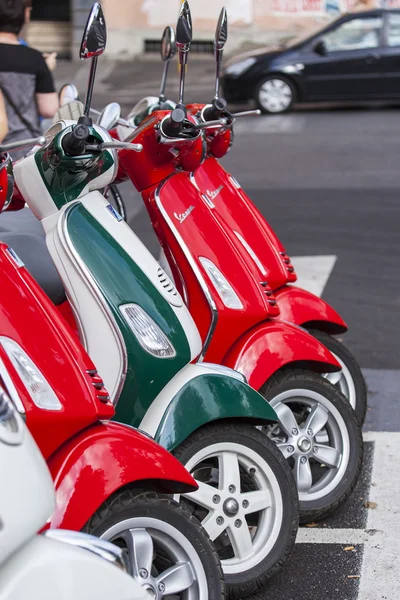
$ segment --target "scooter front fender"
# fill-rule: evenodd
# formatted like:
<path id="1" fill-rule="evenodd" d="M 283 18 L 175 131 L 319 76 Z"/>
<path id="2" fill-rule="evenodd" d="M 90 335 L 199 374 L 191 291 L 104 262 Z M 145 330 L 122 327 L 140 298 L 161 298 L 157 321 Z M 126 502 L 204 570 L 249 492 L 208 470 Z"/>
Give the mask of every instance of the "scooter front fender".
<path id="1" fill-rule="evenodd" d="M 66 443 L 49 458 L 48 465 L 54 481 L 56 492 L 56 508 L 49 523 L 50 527 L 77 530 L 81 530 L 90 518 L 109 497 L 118 490 L 128 485 L 136 484 L 140 488 L 167 493 L 183 493 L 197 490 L 197 485 L 191 476 L 178 461 L 150 438 L 127 426 L 116 423 L 102 423 L 87 429 Z"/>
<path id="2" fill-rule="evenodd" d="M 246 377 L 250 386 L 257 390 L 277 371 L 283 367 L 290 365 L 306 368 L 312 368 L 319 372 L 332 372 L 339 371 L 341 367 L 334 357 L 325 346 L 304 330 L 295 325 L 275 319 L 266 321 L 248 332 L 238 340 L 225 357 L 224 361 L 225 365 L 238 371 Z"/>
<path id="3" fill-rule="evenodd" d="M 347 325 L 337 312 L 328 304 L 323 300 L 315 295 L 297 286 L 285 285 L 274 293 L 279 306 L 281 319 L 307 328 L 316 328 L 331 334 L 338 334 L 346 332 L 348 328 Z"/>
<path id="4" fill-rule="evenodd" d="M 220 365 L 213 369 L 213 365 L 199 363 L 195 365 L 188 365 L 178 373 L 157 397 L 148 410 L 140 425 L 140 429 L 147 432 L 154 437 L 157 442 L 171 452 L 195 431 L 204 425 L 211 422 L 224 419 L 237 419 L 244 420 L 255 425 L 259 425 L 278 421 L 276 413 L 264 398 L 246 384 L 240 374 L 227 371 L 222 373 Z"/>

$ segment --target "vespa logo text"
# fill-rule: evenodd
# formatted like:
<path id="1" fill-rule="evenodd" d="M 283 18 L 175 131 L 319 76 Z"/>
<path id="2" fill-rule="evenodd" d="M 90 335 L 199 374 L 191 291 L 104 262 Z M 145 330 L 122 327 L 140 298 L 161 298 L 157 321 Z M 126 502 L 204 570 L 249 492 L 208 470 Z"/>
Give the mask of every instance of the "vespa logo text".
<path id="1" fill-rule="evenodd" d="M 216 198 L 223 189 L 224 187 L 222 184 L 217 190 L 213 191 L 211 191 L 207 190 L 207 194 L 210 199 L 213 200 Z"/>
<path id="2" fill-rule="evenodd" d="M 174 213 L 175 218 L 181 223 L 187 218 L 194 209 L 195 207 L 192 205 L 183 213 L 180 214 Z"/>

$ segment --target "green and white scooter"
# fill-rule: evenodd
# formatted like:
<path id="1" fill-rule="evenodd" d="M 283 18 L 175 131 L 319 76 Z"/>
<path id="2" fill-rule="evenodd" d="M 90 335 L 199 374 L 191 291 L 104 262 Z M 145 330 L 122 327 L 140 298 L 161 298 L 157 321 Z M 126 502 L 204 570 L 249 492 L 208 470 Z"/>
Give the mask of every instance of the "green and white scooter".
<path id="1" fill-rule="evenodd" d="M 47 132 L 45 145 L 36 148 L 15 165 L 15 177 L 19 190 L 43 226 L 48 248 L 62 280 L 79 328 L 82 343 L 95 363 L 116 407 L 118 420 L 141 429 L 177 456 L 194 475 L 199 484 L 199 490 L 183 499 L 200 519 L 220 554 L 231 598 L 242 598 L 256 592 L 283 563 L 292 549 L 298 526 L 298 508 L 297 491 L 291 471 L 279 450 L 256 426 L 277 422 L 275 411 L 259 394 L 249 387 L 241 374 L 220 366 L 196 362 L 202 351 L 200 335 L 181 297 L 164 271 L 121 217 L 99 191 L 110 185 L 117 171 L 117 149 L 124 148 L 139 152 L 142 148 L 132 144 L 113 141 L 105 129 L 92 123 L 89 112 L 98 57 L 105 50 L 106 30 L 102 8 L 96 2 L 89 17 L 81 49 L 81 58 L 92 58 L 86 105 L 79 121 L 61 120 Z M 180 16 L 181 27 L 186 27 L 190 17 L 184 2 Z M 76 104 L 64 107 L 68 116 L 80 106 Z"/>

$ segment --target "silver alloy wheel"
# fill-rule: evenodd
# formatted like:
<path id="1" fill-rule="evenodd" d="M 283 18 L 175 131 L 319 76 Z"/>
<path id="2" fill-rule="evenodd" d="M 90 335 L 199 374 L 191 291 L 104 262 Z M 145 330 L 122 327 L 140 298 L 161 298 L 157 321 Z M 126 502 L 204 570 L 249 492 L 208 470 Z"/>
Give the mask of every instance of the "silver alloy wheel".
<path id="1" fill-rule="evenodd" d="M 353 409 L 355 409 L 357 400 L 356 395 L 356 391 L 354 381 L 352 376 L 347 366 L 334 352 L 330 351 L 340 365 L 342 369 L 340 372 L 334 373 L 329 373 L 323 374 L 323 377 L 338 387 L 341 392 L 348 400 Z"/>
<path id="2" fill-rule="evenodd" d="M 349 434 L 344 419 L 334 405 L 321 394 L 305 389 L 293 389 L 281 393 L 271 400 L 270 404 L 275 409 L 280 423 L 267 429 L 267 434 L 277 445 L 286 459 L 291 460 L 296 481 L 298 488 L 300 501 L 311 501 L 320 499 L 332 492 L 342 479 L 346 471 L 350 456 L 350 443 Z"/>
<path id="3" fill-rule="evenodd" d="M 126 551 L 128 566 L 130 573 L 141 586 L 148 591 L 149 597 L 155 600 L 160 600 L 165 597 L 174 596 L 188 600 L 208 600 L 208 589 L 205 571 L 196 550 L 184 535 L 169 523 L 149 517 L 136 517 L 119 522 L 104 532 L 101 538 L 117 544 Z M 160 565 L 167 568 L 160 569 Z"/>
<path id="4" fill-rule="evenodd" d="M 281 79 L 268 79 L 260 88 L 258 93 L 259 95 L 259 102 L 269 113 L 279 113 L 285 111 L 291 104 L 293 95 L 290 86 L 286 82 Z"/>
<path id="5" fill-rule="evenodd" d="M 184 466 L 193 474 L 210 461 L 217 465 L 212 471 L 216 478 L 213 486 L 194 477 L 200 488 L 195 492 L 185 495 L 190 501 L 207 511 L 207 515 L 202 521 L 202 525 L 214 543 L 219 539 L 228 542 L 232 557 L 220 560 L 225 574 L 237 574 L 247 571 L 262 562 L 275 545 L 281 529 L 283 514 L 283 501 L 279 484 L 270 466 L 259 454 L 248 447 L 238 443 L 216 443 L 197 452 Z M 256 524 L 248 525 L 250 515 L 257 520 Z M 249 487 L 249 481 L 254 491 L 243 491 L 245 487 Z"/>

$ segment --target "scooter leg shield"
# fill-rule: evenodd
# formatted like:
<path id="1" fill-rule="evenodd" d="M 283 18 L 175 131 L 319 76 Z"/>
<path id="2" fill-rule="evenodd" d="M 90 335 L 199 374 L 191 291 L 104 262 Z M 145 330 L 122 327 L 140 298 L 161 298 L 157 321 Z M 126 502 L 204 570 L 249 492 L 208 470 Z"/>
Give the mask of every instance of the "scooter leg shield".
<path id="1" fill-rule="evenodd" d="M 276 319 L 267 321 L 256 327 L 240 338 L 227 354 L 224 360 L 224 365 L 236 370 L 243 374 L 252 388 L 259 390 L 262 386 L 276 371 L 288 365 L 311 369 L 323 373 L 340 371 L 340 365 L 327 348 L 312 336 L 297 326 Z"/>
<path id="2" fill-rule="evenodd" d="M 276 414 L 260 395 L 241 380 L 233 376 L 226 375 L 212 369 L 212 365 L 204 365 L 200 363 L 196 365 L 189 365 L 180 371 L 158 396 L 148 410 L 140 425 L 140 429 L 147 432 L 154 437 L 157 442 L 170 451 L 176 448 L 195 431 L 208 423 L 225 419 L 240 419 L 255 425 L 276 422 L 277 418 Z"/>
<path id="3" fill-rule="evenodd" d="M 337 312 L 322 299 L 303 289 L 292 285 L 285 285 L 274 293 L 279 306 L 280 312 L 280 319 L 308 328 L 312 327 L 334 335 L 346 332 L 348 328 L 347 325 Z"/>
<path id="4" fill-rule="evenodd" d="M 133 429 L 117 423 L 104 423 L 87 429 L 68 442 L 49 458 L 48 465 L 54 481 L 56 492 L 56 508 L 49 523 L 50 527 L 77 530 L 81 530 L 87 522 L 105 501 L 118 490 L 134 482 L 140 482 L 140 488 L 165 493 L 183 493 L 194 491 L 197 487 L 192 477 L 178 461 L 150 438 Z"/>

